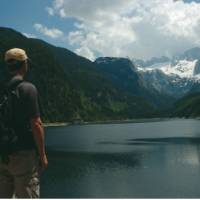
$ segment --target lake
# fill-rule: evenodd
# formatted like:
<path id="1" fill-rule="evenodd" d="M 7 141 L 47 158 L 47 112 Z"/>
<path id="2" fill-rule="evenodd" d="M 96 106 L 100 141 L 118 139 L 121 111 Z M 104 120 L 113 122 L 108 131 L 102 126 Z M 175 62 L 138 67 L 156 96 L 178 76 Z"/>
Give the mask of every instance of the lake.
<path id="1" fill-rule="evenodd" d="M 135 123 L 107 124 L 77 125 L 58 127 L 50 127 L 46 128 L 46 144 L 48 152 L 49 162 L 49 167 L 43 174 L 41 180 L 41 196 L 47 198 L 200 198 L 200 121 L 191 119 L 173 119 L 171 120 L 165 120 Z"/>

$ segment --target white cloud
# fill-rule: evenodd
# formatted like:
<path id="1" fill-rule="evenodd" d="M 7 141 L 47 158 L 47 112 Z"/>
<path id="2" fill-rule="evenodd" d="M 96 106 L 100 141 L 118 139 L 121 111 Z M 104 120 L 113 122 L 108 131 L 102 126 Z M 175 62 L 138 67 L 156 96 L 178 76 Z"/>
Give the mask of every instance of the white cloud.
<path id="1" fill-rule="evenodd" d="M 45 27 L 47 26 L 45 26 L 41 24 L 36 23 L 35 25 L 34 23 L 34 28 L 39 32 L 45 35 L 46 36 L 47 36 L 54 39 L 60 38 L 64 36 L 63 32 L 61 30 L 54 28 L 50 28 L 52 29 Z"/>
<path id="2" fill-rule="evenodd" d="M 96 60 L 95 59 L 95 56 L 93 52 L 87 47 L 85 46 L 81 46 L 81 48 L 76 49 L 75 52 L 76 53 L 79 55 L 83 56 L 91 60 L 92 61 Z"/>
<path id="3" fill-rule="evenodd" d="M 54 0 L 52 6 L 52 10 L 62 18 L 73 17 L 80 22 L 75 24 L 76 30 L 69 33 L 68 40 L 71 45 L 77 47 L 76 52 L 82 55 L 87 55 L 91 58 L 96 52 L 104 56 L 126 56 L 133 57 L 148 58 L 153 56 L 170 55 L 183 51 L 199 44 L 200 38 L 200 4 L 194 2 L 190 3 L 184 3 L 183 1 L 165 0 L 98 0 Z"/>
<path id="4" fill-rule="evenodd" d="M 50 7 L 46 7 L 46 10 L 50 16 L 53 16 L 54 14 L 54 9 Z"/>
<path id="5" fill-rule="evenodd" d="M 83 32 L 81 31 L 73 31 L 75 32 L 70 32 L 68 36 L 68 40 L 70 45 L 75 45 L 81 43 L 84 39 Z"/>
<path id="6" fill-rule="evenodd" d="M 28 38 L 35 38 L 37 37 L 33 34 L 27 33 L 23 32 L 25 33 L 21 33 Z"/>
<path id="7" fill-rule="evenodd" d="M 60 9 L 59 13 L 62 18 L 66 17 L 65 10 L 64 9 Z"/>

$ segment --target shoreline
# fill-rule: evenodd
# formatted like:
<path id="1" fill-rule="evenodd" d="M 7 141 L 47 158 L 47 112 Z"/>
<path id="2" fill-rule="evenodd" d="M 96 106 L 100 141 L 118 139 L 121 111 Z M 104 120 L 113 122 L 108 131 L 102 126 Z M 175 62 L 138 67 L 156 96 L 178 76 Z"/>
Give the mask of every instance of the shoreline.
<path id="1" fill-rule="evenodd" d="M 150 118 L 134 119 L 116 120 L 108 120 L 90 121 L 83 121 L 65 122 L 61 122 L 43 123 L 44 128 L 45 127 L 58 127 L 62 126 L 79 125 L 85 125 L 102 124 L 115 124 L 132 123 L 141 123 L 150 122 L 165 121 L 177 119 L 193 119 L 200 120 L 200 117 L 195 117 L 197 118 Z"/>
<path id="2" fill-rule="evenodd" d="M 44 127 L 53 127 L 66 126 L 70 125 L 70 123 L 66 122 L 57 122 L 45 123 L 44 121 L 43 126 Z"/>

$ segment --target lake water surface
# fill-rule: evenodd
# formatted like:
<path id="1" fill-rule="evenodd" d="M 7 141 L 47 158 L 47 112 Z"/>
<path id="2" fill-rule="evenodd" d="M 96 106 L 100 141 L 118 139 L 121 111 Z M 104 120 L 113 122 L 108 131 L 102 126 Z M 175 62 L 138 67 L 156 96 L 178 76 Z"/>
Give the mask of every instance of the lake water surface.
<path id="1" fill-rule="evenodd" d="M 200 198 L 200 120 L 172 119 L 174 120 L 168 120 L 140 123 L 108 124 L 84 125 L 75 125 L 63 127 L 50 127 L 46 128 L 46 142 L 48 151 L 49 163 L 49 168 L 43 173 L 41 181 L 41 196 L 47 198 Z"/>

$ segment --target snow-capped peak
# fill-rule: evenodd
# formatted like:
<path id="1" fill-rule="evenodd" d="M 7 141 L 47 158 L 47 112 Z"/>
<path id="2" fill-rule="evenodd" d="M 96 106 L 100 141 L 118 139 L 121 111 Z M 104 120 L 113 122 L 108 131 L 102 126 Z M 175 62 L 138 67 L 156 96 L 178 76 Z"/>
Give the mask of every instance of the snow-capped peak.
<path id="1" fill-rule="evenodd" d="M 169 62 L 164 63 L 160 63 L 147 67 L 144 68 L 140 67 L 137 68 L 139 72 L 140 71 L 145 71 L 143 72 L 158 70 L 162 71 L 165 74 L 170 76 L 171 75 L 176 75 L 180 77 L 181 78 L 195 78 L 194 73 L 195 66 L 197 62 L 197 60 L 190 61 L 186 60 L 180 60 L 174 65 Z"/>

